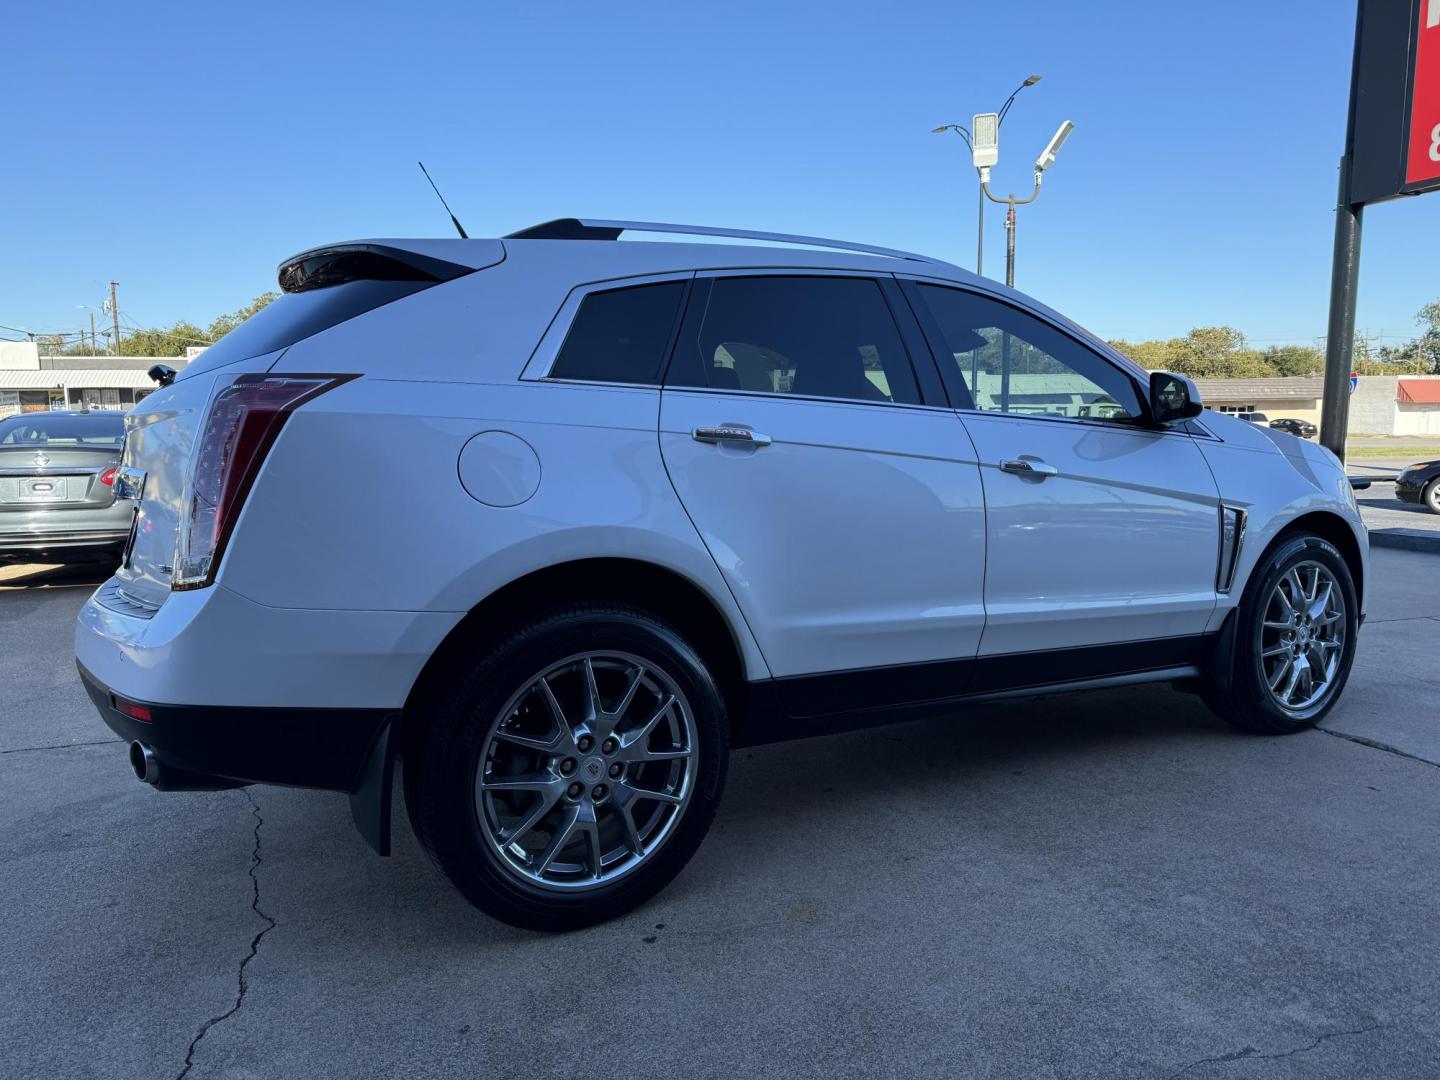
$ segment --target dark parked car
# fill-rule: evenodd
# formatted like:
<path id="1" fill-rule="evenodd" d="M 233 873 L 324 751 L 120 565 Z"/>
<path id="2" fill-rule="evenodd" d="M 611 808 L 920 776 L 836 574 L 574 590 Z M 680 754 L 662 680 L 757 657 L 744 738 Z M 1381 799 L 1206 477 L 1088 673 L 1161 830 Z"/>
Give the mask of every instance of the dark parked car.
<path id="1" fill-rule="evenodd" d="M 124 439 L 124 414 L 117 411 L 24 413 L 0 421 L 0 562 L 62 562 L 117 556 L 129 534 L 133 505 L 114 498 L 113 483 Z"/>
<path id="2" fill-rule="evenodd" d="M 1419 503 L 1435 513 L 1440 513 L 1440 459 L 1410 465 L 1398 475 L 1396 482 L 1396 496 L 1403 501 Z"/>
<path id="3" fill-rule="evenodd" d="M 1315 424 L 1296 418 L 1280 418 L 1269 422 L 1269 427 L 1287 432 L 1300 438 L 1313 438 L 1318 430 Z"/>

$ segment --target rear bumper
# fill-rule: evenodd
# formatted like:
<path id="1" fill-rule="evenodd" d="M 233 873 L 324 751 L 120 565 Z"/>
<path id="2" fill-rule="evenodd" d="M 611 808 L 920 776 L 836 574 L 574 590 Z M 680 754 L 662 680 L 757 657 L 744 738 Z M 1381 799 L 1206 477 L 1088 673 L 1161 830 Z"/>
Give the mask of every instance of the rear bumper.
<path id="1" fill-rule="evenodd" d="M 60 556 L 82 552 L 101 550 L 120 551 L 128 535 L 128 527 L 119 529 L 109 528 L 32 531 L 0 531 L 0 558 L 37 558 L 52 555 Z"/>
<path id="2" fill-rule="evenodd" d="M 115 692 L 77 664 L 86 689 L 106 725 L 124 740 L 142 742 L 151 748 L 163 769 L 245 783 L 266 783 L 349 792 L 359 788 L 364 767 L 391 712 L 381 709 L 318 709 L 179 706 L 129 700 L 150 710 L 149 723 L 117 711 Z"/>

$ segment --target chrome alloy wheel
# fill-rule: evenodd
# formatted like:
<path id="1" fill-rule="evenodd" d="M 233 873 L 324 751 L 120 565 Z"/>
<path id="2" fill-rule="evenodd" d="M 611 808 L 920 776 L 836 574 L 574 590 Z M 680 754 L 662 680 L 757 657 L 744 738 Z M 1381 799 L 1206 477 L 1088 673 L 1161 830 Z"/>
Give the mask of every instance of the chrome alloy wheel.
<path id="1" fill-rule="evenodd" d="M 527 884 L 571 892 L 610 883 L 641 866 L 673 833 L 689 801 L 697 768 L 695 724 L 690 706 L 674 680 L 654 663 L 623 652 L 588 652 L 566 658 L 543 671 L 510 698 L 492 724 L 477 765 L 474 802 L 482 832 L 505 866 Z"/>
<path id="2" fill-rule="evenodd" d="M 1304 712 L 1322 701 L 1331 689 L 1339 672 L 1345 645 L 1346 617 L 1344 593 L 1331 570 L 1316 561 L 1303 561 L 1290 568 L 1273 587 L 1265 607 L 1259 637 L 1262 673 L 1271 698 L 1286 712 Z"/>

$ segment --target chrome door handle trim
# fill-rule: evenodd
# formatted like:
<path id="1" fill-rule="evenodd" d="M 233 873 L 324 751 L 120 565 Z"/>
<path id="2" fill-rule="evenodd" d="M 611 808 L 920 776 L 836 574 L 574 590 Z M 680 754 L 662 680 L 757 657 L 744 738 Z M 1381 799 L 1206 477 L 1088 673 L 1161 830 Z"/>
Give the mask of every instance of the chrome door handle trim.
<path id="1" fill-rule="evenodd" d="M 1006 459 L 1001 461 L 999 467 L 1002 471 L 1016 475 L 1042 479 L 1058 475 L 1059 470 L 1054 466 L 1039 460 L 1022 459 Z"/>
<path id="2" fill-rule="evenodd" d="M 742 427 L 726 425 L 711 427 L 698 427 L 692 430 L 692 436 L 696 441 L 714 444 L 733 444 L 753 446 L 758 448 L 771 445 L 772 439 L 767 435 Z"/>

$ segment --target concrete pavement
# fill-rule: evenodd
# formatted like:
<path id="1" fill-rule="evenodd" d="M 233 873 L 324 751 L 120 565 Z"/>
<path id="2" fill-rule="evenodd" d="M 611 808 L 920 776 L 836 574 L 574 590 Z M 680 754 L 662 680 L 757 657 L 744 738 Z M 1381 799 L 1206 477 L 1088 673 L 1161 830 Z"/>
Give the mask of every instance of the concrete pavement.
<path id="1" fill-rule="evenodd" d="M 755 1076 L 1175 1077 L 1435 1077 L 1440 1057 L 1440 667 L 1440 557 L 1376 550 L 1374 591 L 1352 683 L 1323 731 L 1270 739 L 1233 734 L 1192 698 L 1161 688 L 1106 691 L 975 708 L 958 717 L 738 753 L 717 825 L 688 870 L 649 906 L 612 924 L 565 936 L 530 935 L 489 921 L 465 905 L 428 863 L 400 821 L 394 859 L 376 859 L 354 833 L 343 796 L 279 789 L 162 795 L 135 783 L 69 668 L 69 623 L 88 589 L 67 575 L 41 575 L 0 596 L 0 685 L 8 687 L 0 730 L 0 1072 L 8 1077 Z"/>

